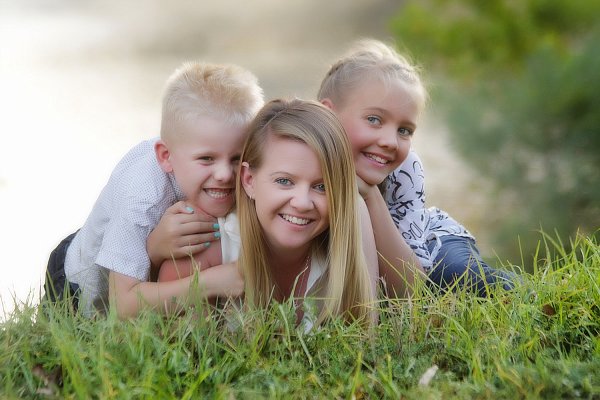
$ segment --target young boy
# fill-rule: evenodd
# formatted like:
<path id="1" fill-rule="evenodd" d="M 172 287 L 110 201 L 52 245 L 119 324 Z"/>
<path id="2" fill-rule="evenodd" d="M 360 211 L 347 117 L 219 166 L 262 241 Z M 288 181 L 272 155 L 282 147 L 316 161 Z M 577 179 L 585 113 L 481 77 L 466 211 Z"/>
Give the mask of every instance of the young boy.
<path id="1" fill-rule="evenodd" d="M 111 303 L 120 317 L 136 316 L 142 308 L 150 308 L 165 314 L 178 311 L 182 303 L 192 303 L 197 299 L 242 294 L 243 281 L 234 263 L 223 264 L 184 278 L 166 282 L 150 282 L 152 265 L 159 265 L 164 260 L 152 254 L 161 254 L 160 250 L 145 247 L 149 236 L 166 210 L 185 209 L 185 213 L 177 213 L 182 229 L 191 233 L 207 231 L 199 228 L 199 221 L 211 219 L 194 214 L 192 206 L 201 202 L 205 213 L 212 218 L 225 216 L 233 207 L 235 182 L 234 176 L 245 137 L 245 129 L 263 103 L 263 96 L 255 75 L 237 66 L 200 63 L 186 63 L 169 78 L 163 100 L 160 138 L 144 141 L 129 151 L 116 167 L 83 226 L 74 236 L 63 241 L 50 257 L 45 293 L 52 300 L 60 296 L 64 289 L 77 293 L 79 308 L 87 315 L 105 311 Z M 190 254 L 205 246 L 196 242 L 206 235 L 187 235 Z"/>

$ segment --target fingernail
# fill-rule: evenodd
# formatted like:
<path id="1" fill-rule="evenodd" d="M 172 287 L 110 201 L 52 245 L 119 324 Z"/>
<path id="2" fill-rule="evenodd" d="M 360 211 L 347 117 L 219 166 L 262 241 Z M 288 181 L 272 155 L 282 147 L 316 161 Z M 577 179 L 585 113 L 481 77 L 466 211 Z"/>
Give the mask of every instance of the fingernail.
<path id="1" fill-rule="evenodd" d="M 192 207 L 188 206 L 184 209 L 188 212 L 191 213 L 195 212 L 194 211 L 194 209 Z"/>
<path id="2" fill-rule="evenodd" d="M 214 223 L 216 224 L 213 224 L 213 229 L 218 230 L 220 227 L 218 223 Z"/>
<path id="3" fill-rule="evenodd" d="M 220 238 L 221 236 L 220 232 L 215 232 L 214 235 L 215 238 Z"/>
<path id="4" fill-rule="evenodd" d="M 202 245 L 204 245 L 204 247 L 209 247 L 211 243 L 210 242 L 206 242 Z"/>

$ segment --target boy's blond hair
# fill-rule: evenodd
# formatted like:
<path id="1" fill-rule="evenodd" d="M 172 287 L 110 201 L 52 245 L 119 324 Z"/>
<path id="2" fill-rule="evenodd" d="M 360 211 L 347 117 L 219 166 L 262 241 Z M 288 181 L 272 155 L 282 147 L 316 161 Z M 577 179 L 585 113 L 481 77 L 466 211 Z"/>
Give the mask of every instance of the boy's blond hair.
<path id="1" fill-rule="evenodd" d="M 256 76 L 249 71 L 239 66 L 231 64 L 215 64 L 200 62 L 186 62 L 171 75 L 167 81 L 162 103 L 161 138 L 165 139 L 177 132 L 181 123 L 194 122 L 197 117 L 208 117 L 220 119 L 234 125 L 245 125 L 249 123 L 264 103 L 263 92 L 259 85 Z"/>

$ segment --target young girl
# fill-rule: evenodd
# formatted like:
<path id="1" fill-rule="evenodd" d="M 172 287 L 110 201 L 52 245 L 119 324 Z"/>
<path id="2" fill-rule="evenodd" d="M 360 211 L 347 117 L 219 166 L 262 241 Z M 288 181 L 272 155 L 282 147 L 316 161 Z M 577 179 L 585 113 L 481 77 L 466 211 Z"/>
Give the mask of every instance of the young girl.
<path id="1" fill-rule="evenodd" d="M 237 215 L 239 219 L 241 250 L 238 263 L 244 275 L 246 303 L 250 306 L 266 308 L 271 300 L 284 301 L 290 298 L 295 300 L 299 320 L 303 320 L 310 326 L 333 316 L 342 316 L 347 319 L 362 319 L 370 323 L 374 321 L 373 302 L 377 278 L 377 262 L 368 213 L 357 191 L 351 149 L 343 129 L 333 113 L 319 103 L 296 100 L 291 101 L 275 100 L 265 105 L 251 124 L 241 158 L 241 168 L 236 189 Z M 316 307 L 304 307 L 302 299 L 310 297 Z M 205 252 L 196 256 L 196 261 L 202 263 Z M 315 315 L 302 315 L 314 309 Z M 176 262 L 190 263 L 184 259 Z M 161 269 L 173 267 L 168 264 Z"/>
<path id="2" fill-rule="evenodd" d="M 482 260 L 472 235 L 449 215 L 437 208 L 425 209 L 424 177 L 422 164 L 416 153 L 411 150 L 411 140 L 427 98 L 426 90 L 415 67 L 385 44 L 374 40 L 365 40 L 357 43 L 346 56 L 337 61 L 330 69 L 322 82 L 318 95 L 319 100 L 335 112 L 345 129 L 352 145 L 361 191 L 370 213 L 378 249 L 387 262 L 380 263 L 380 272 L 395 289 L 393 265 L 396 258 L 389 258 L 390 246 L 406 250 L 406 243 L 415 252 L 411 255 L 405 255 L 403 259 L 409 261 L 416 255 L 431 281 L 443 290 L 454 285 L 457 279 L 483 296 L 486 292 L 486 284 L 501 282 L 507 289 L 511 287 L 509 274 L 491 268 Z M 390 236 L 389 225 L 396 226 L 402 237 Z M 381 183 L 383 195 L 378 188 Z"/>

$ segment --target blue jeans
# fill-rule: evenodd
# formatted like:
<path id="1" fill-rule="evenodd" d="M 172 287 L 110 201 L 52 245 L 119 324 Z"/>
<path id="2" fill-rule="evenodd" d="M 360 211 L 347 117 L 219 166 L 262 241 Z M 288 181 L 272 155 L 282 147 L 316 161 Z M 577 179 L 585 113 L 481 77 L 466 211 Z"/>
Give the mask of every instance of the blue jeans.
<path id="1" fill-rule="evenodd" d="M 486 286 L 500 285 L 507 290 L 514 288 L 514 281 L 518 279 L 515 273 L 492 268 L 484 262 L 473 240 L 469 238 L 459 236 L 447 235 L 440 238 L 442 244 L 433 266 L 428 275 L 430 279 L 429 286 L 434 289 L 440 289 L 444 292 L 454 285 L 453 290 L 464 287 L 482 297 L 488 297 Z M 435 242 L 431 242 L 428 250 L 433 251 Z"/>

